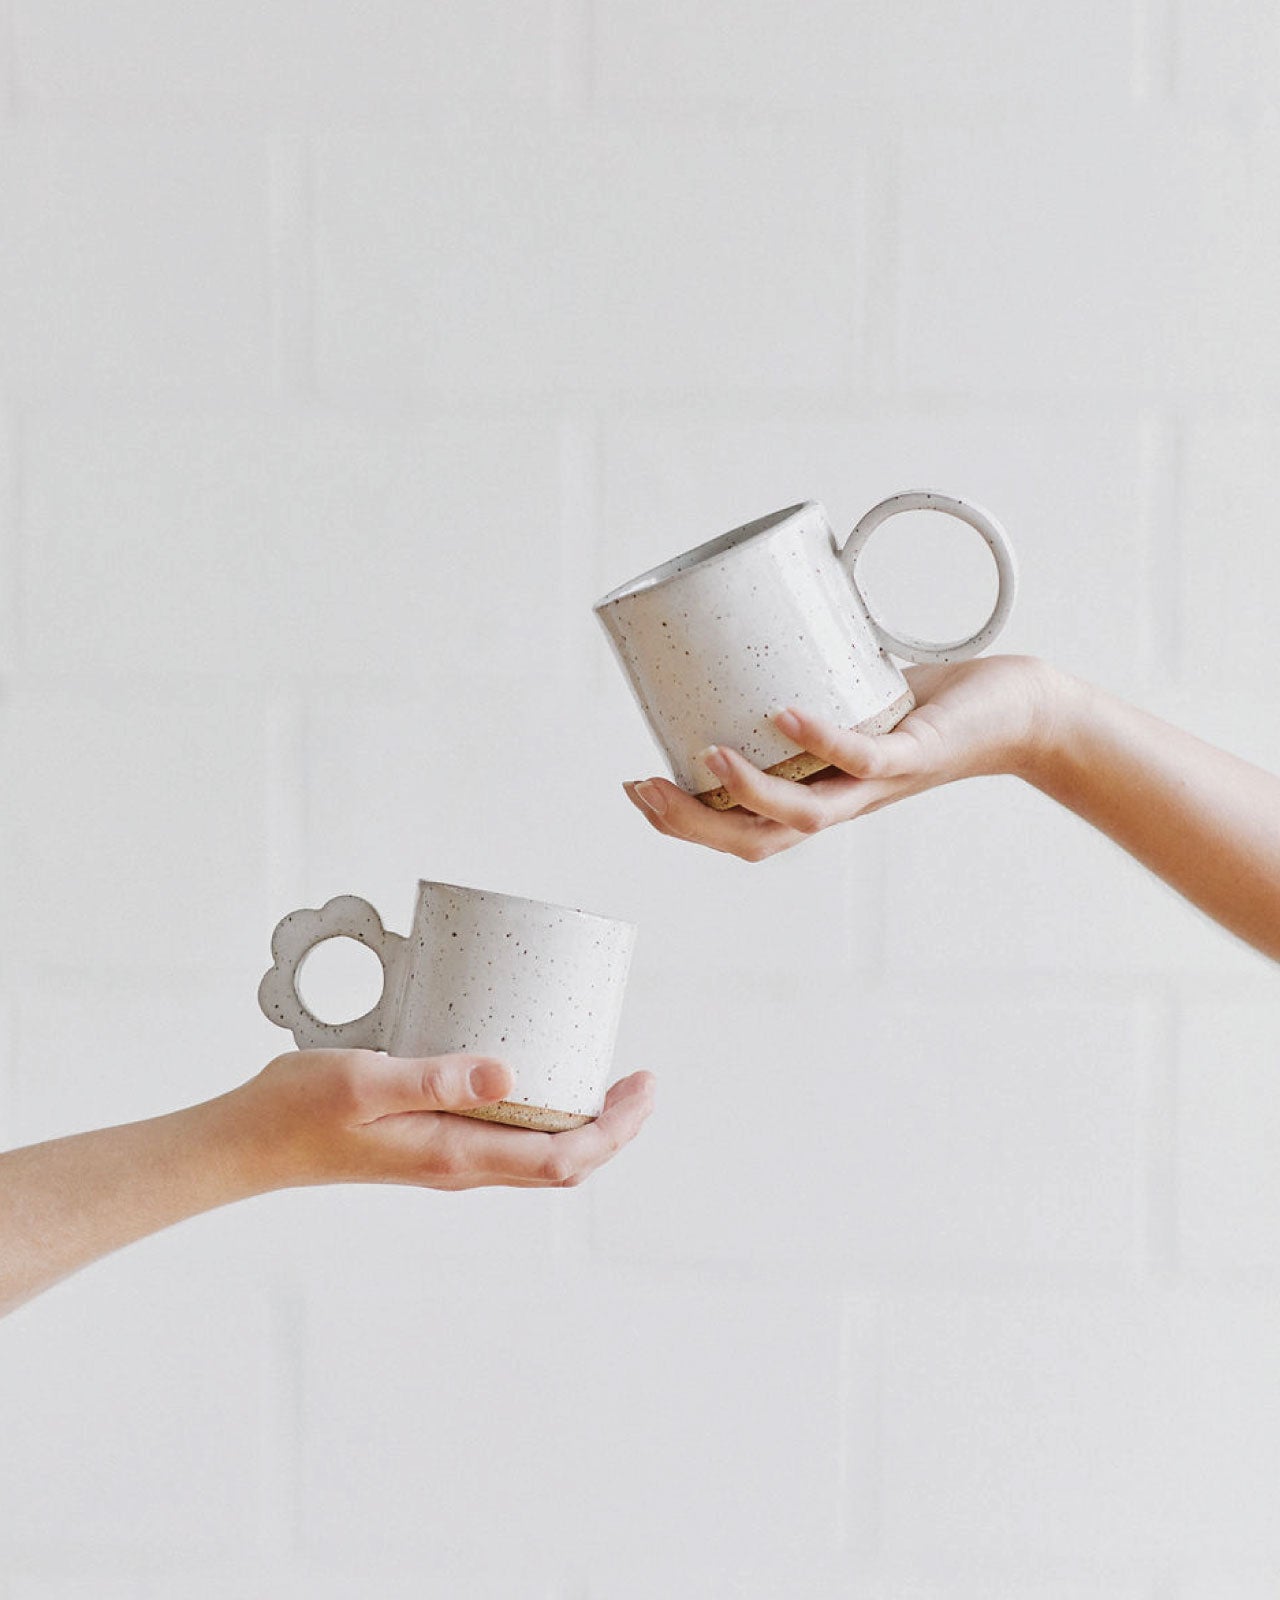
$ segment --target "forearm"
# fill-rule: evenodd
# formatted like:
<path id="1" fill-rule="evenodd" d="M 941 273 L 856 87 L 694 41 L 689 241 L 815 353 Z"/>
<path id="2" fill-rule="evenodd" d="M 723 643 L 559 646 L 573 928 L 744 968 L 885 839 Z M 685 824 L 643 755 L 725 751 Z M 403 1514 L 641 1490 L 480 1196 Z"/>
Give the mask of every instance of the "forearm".
<path id="1" fill-rule="evenodd" d="M 183 1219 L 261 1191 L 265 1186 L 253 1162 L 241 1107 L 234 1094 L 147 1121 L 80 1134 L 0 1154 L 0 1316 L 98 1257 Z"/>
<path id="2" fill-rule="evenodd" d="M 1046 736 L 1021 775 L 1107 835 L 1221 924 L 1274 959 L 1280 959 L 1280 779 L 1089 685 L 1063 677 L 1055 693 Z"/>

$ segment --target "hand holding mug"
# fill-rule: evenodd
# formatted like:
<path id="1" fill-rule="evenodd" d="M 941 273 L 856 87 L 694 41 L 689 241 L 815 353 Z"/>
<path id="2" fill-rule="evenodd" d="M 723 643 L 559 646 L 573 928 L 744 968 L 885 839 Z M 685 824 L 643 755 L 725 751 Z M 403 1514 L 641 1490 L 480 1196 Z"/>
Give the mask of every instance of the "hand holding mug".
<path id="1" fill-rule="evenodd" d="M 775 717 L 785 707 L 798 705 L 825 724 L 863 735 L 888 733 L 913 709 L 913 690 L 890 655 L 918 663 L 951 664 L 976 654 L 996 638 L 1011 609 L 1017 584 L 1014 558 L 1003 529 L 986 511 L 955 497 L 921 491 L 897 495 L 871 508 L 840 547 L 822 506 L 812 501 L 759 519 L 670 560 L 610 593 L 595 608 L 678 785 L 715 810 L 736 804 L 722 774 L 707 761 L 707 753 L 728 745 L 775 778 L 806 780 L 831 763 Z M 975 633 L 953 642 L 931 642 L 895 632 L 872 614 L 857 583 L 857 559 L 873 533 L 896 514 L 920 509 L 939 512 L 964 522 L 984 539 L 995 561 L 999 588 L 991 613 Z"/>
<path id="2" fill-rule="evenodd" d="M 0 1154 L 0 1317 L 84 1266 L 138 1239 L 215 1208 L 287 1187 L 346 1182 L 398 1183 L 450 1191 L 490 1185 L 539 1188 L 575 1186 L 634 1137 L 652 1108 L 652 1079 L 640 1072 L 613 1086 L 596 1120 L 564 1133 L 528 1133 L 451 1114 L 494 1104 L 512 1089 L 511 1074 L 502 1063 L 470 1055 L 398 1060 L 368 1051 L 319 1050 L 280 1056 L 248 1082 L 212 1100 L 138 1122 L 87 1131 Z"/>
<path id="3" fill-rule="evenodd" d="M 1051 735 L 1058 674 L 1045 663 L 1028 657 L 998 656 L 943 666 L 920 666 L 907 673 L 917 705 L 893 732 L 874 737 L 845 730 L 796 706 L 777 714 L 782 730 L 827 769 L 805 784 L 790 783 L 761 771 L 736 751 L 722 746 L 708 756 L 712 769 L 721 779 L 736 809 L 711 811 L 670 781 L 659 777 L 623 785 L 630 800 L 658 832 L 758 863 L 837 823 L 873 812 L 896 801 L 966 777 L 1007 773 L 1031 778 Z"/>
<path id="4" fill-rule="evenodd" d="M 464 1054 L 407 1059 L 364 1050 L 314 1050 L 284 1054 L 223 1101 L 245 1129 L 239 1148 L 254 1171 L 254 1191 L 339 1182 L 399 1183 L 445 1190 L 463 1190 L 482 1186 L 573 1187 L 635 1137 L 652 1107 L 652 1077 L 647 1073 L 635 1073 L 613 1086 L 597 1119 L 561 1133 L 531 1133 L 456 1114 L 492 1109 L 513 1090 L 512 1072 L 500 1061 Z"/>

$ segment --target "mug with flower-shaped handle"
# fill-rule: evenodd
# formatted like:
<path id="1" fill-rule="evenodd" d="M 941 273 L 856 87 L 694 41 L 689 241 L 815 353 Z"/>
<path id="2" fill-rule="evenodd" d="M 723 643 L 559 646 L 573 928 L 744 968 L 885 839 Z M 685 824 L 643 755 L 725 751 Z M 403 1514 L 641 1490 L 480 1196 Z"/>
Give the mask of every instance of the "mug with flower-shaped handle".
<path id="1" fill-rule="evenodd" d="M 631 924 L 552 904 L 457 885 L 420 881 L 411 931 L 407 937 L 386 930 L 374 906 L 353 895 L 338 896 L 317 909 L 300 909 L 283 918 L 272 935 L 273 964 L 261 981 L 258 1001 L 267 1018 L 290 1031 L 298 1048 L 367 1048 L 415 1058 L 463 1051 L 501 1058 L 512 1071 L 515 1083 L 508 1100 L 461 1114 L 557 1132 L 590 1122 L 603 1108 L 635 931 Z M 310 1011 L 298 993 L 298 969 L 315 946 L 339 936 L 356 940 L 376 954 L 385 975 L 380 1000 L 366 1015 L 341 1023 L 325 1023 Z"/>

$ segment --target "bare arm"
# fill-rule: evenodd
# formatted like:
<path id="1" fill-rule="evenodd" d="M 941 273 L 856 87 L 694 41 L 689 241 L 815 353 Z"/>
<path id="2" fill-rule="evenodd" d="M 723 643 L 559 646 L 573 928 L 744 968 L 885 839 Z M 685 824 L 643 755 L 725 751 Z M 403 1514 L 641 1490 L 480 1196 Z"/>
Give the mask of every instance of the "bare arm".
<path id="1" fill-rule="evenodd" d="M 715 814 L 662 778 L 627 785 L 628 796 L 659 831 L 756 861 L 788 848 L 819 830 L 959 778 L 1002 773 L 1018 775 L 1105 833 L 1219 922 L 1273 958 L 1280 959 L 1280 779 L 1103 692 L 1031 658 L 993 657 L 951 666 L 918 668 L 908 674 L 919 705 L 893 733 L 873 738 L 838 730 L 793 707 L 777 719 L 784 732 L 837 769 L 806 784 L 792 784 L 762 774 L 736 752 L 724 748 L 708 760 L 739 805 L 732 811 Z"/>
<path id="2" fill-rule="evenodd" d="M 1274 959 L 1280 959 L 1280 779 L 1153 716 L 1086 685 L 1071 683 L 1063 693 L 1061 729 L 1048 754 L 1034 765 L 1029 777 L 1042 791 L 1101 830 L 1226 928 Z"/>
<path id="3" fill-rule="evenodd" d="M 206 1210 L 273 1189 L 331 1182 L 389 1182 L 452 1190 L 488 1185 L 562 1187 L 575 1185 L 635 1136 L 652 1106 L 652 1079 L 639 1073 L 613 1086 L 600 1118 L 581 1128 L 553 1136 L 445 1114 L 502 1099 L 511 1087 L 510 1073 L 498 1063 L 464 1055 L 402 1061 L 368 1052 L 315 1051 L 281 1056 L 251 1081 L 216 1099 L 160 1117 L 0 1153 L 0 1316 L 84 1265 L 128 1243 Z"/>

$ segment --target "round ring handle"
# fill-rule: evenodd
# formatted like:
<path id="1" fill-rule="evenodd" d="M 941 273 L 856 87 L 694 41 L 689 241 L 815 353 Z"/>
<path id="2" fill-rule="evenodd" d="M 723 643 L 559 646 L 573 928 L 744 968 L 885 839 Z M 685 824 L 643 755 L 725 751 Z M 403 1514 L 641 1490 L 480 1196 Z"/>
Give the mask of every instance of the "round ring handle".
<path id="1" fill-rule="evenodd" d="M 384 1008 L 391 988 L 392 970 L 406 941 L 403 937 L 385 930 L 375 908 L 359 897 L 349 895 L 332 898 L 320 909 L 301 909 L 287 915 L 276 925 L 271 942 L 273 965 L 262 978 L 258 993 L 259 1005 L 269 1020 L 291 1032 L 298 1048 L 385 1048 Z M 341 1024 L 326 1023 L 315 1017 L 304 1004 L 297 989 L 297 974 L 305 957 L 315 946 L 337 936 L 352 938 L 372 950 L 383 967 L 383 990 L 377 1005 L 363 1016 Z"/>
<path id="2" fill-rule="evenodd" d="M 895 495 L 879 503 L 863 516 L 839 553 L 851 582 L 857 587 L 855 572 L 858 556 L 875 530 L 890 517 L 907 511 L 932 510 L 956 517 L 975 529 L 989 546 L 997 566 L 998 593 L 990 615 L 976 633 L 952 643 L 936 643 L 893 633 L 872 615 L 871 625 L 882 645 L 896 656 L 921 664 L 937 664 L 966 659 L 979 653 L 996 638 L 1007 620 L 1016 595 L 1017 573 L 1014 555 L 1003 528 L 989 513 L 966 501 L 936 492 L 912 491 Z"/>

